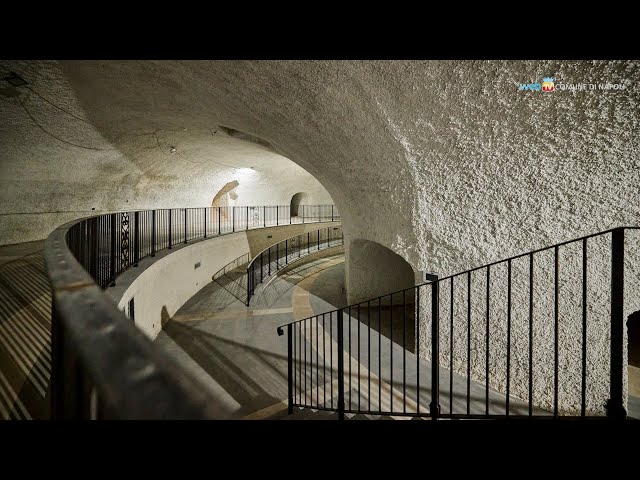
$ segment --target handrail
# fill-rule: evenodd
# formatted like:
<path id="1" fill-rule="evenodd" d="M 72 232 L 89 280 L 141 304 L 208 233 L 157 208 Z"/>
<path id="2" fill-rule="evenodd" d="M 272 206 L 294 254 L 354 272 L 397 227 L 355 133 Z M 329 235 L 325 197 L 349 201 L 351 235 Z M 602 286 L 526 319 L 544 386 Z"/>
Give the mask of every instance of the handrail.
<path id="1" fill-rule="evenodd" d="M 229 271 L 233 270 L 239 266 L 249 262 L 251 260 L 251 256 L 250 252 L 246 252 L 225 265 L 221 268 L 212 276 L 212 280 L 215 280 L 220 277 L 225 275 Z M 233 268 L 228 268 L 232 265 L 234 265 Z M 221 271 L 223 273 L 220 275 Z"/>
<path id="2" fill-rule="evenodd" d="M 624 308 L 625 230 L 639 230 L 636 226 L 614 228 L 544 247 L 319 314 L 280 325 L 275 329 L 280 337 L 287 328 L 289 413 L 295 406 L 337 411 L 342 419 L 346 412 L 385 415 L 425 416 L 433 418 L 602 418 L 602 395 L 608 393 L 606 416 L 610 419 L 626 419 L 623 396 Z M 579 359 L 578 371 L 567 373 L 566 366 L 559 367 L 568 358 Z M 431 385 L 427 406 L 421 403 L 421 381 Z M 610 268 L 610 286 L 600 281 Z M 441 379 L 441 367 L 449 369 L 448 380 Z M 604 325 L 596 320 L 610 315 L 610 323 Z M 440 390 L 445 392 L 448 402 L 441 403 Z M 338 399 L 334 398 L 334 384 L 338 381 Z M 334 356 L 338 361 L 338 372 L 334 368 Z M 343 363 L 343 355 L 351 361 Z M 609 304 L 602 303 L 609 296 Z"/>
<path id="3" fill-rule="evenodd" d="M 332 205 L 306 206 L 303 216 L 290 218 L 288 211 L 280 206 L 183 208 L 113 213 L 83 218 L 60 226 L 49 235 L 45 249 L 45 258 L 53 296 L 52 335 L 52 418 L 101 418 L 178 419 L 225 418 L 229 413 L 217 407 L 215 401 L 192 375 L 175 366 L 117 307 L 101 290 L 113 285 L 118 275 L 131 267 L 137 266 L 140 260 L 181 243 L 257 228 L 300 222 L 320 222 L 327 218 L 338 220 L 339 216 Z"/>
<path id="4" fill-rule="evenodd" d="M 286 267 L 292 261 L 305 257 L 310 254 L 332 247 L 343 245 L 342 226 L 324 228 L 313 231 L 308 231 L 281 241 L 266 248 L 252 258 L 247 267 L 247 296 L 246 305 L 248 306 L 257 286 L 266 278 Z M 284 254 L 284 262 L 280 262 L 283 256 L 280 254 Z M 322 238 L 326 229 L 326 237 Z"/>
<path id="5" fill-rule="evenodd" d="M 546 247 L 544 247 L 528 252 L 486 264 L 476 267 L 444 277 L 429 281 L 399 290 L 388 293 L 346 306 L 344 310 L 367 302 L 371 302 L 393 295 L 401 294 L 422 286 L 426 286 L 435 282 L 442 282 L 446 280 L 470 273 L 489 267 L 538 253 L 558 247 L 567 245 L 571 243 L 599 236 L 610 233 L 621 228 L 625 230 L 640 230 L 640 226 L 625 226 L 618 227 L 577 238 Z M 295 324 L 314 317 L 314 316 L 297 320 L 277 326 L 277 333 L 281 336 L 280 330 L 290 324 Z M 324 314 L 335 313 L 341 309 L 337 309 L 324 312 Z"/>

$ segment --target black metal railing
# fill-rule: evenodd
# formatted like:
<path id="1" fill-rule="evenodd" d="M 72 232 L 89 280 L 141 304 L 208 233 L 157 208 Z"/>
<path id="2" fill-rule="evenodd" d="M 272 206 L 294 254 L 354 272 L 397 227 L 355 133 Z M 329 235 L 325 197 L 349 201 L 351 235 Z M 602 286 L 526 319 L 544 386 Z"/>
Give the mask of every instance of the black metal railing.
<path id="1" fill-rule="evenodd" d="M 160 251 L 195 240 L 252 229 L 272 226 L 331 221 L 339 221 L 340 217 L 333 205 L 307 205 L 299 207 L 300 216 L 292 217 L 288 206 L 247 206 L 167 209 L 113 213 L 81 220 L 70 227 L 67 234 L 67 243 L 76 258 L 102 288 L 115 284 L 115 278 L 131 266 L 137 266 L 139 261 Z"/>
<path id="2" fill-rule="evenodd" d="M 251 255 L 249 251 L 233 260 L 224 266 L 220 269 L 212 276 L 212 280 L 215 280 L 221 277 L 243 265 L 248 264 L 251 259 Z"/>
<path id="3" fill-rule="evenodd" d="M 260 227 L 340 220 L 336 209 L 330 205 L 306 206 L 299 208 L 300 215 L 292 218 L 288 206 L 184 208 L 112 213 L 72 222 L 57 228 L 47 239 L 45 255 L 53 295 L 52 342 L 52 418 L 225 418 L 227 414 L 190 374 L 177 367 L 151 343 L 148 339 L 100 290 L 115 284 L 116 276 L 145 258 L 176 245 L 202 239 Z"/>
<path id="4" fill-rule="evenodd" d="M 253 258 L 247 267 L 247 298 L 246 302 L 248 306 L 257 286 L 294 261 L 311 254 L 332 247 L 343 245 L 343 235 L 341 226 L 324 228 L 299 234 L 277 243 L 263 250 Z"/>
<path id="5" fill-rule="evenodd" d="M 287 329 L 288 355 L 288 405 L 290 414 L 294 406 L 339 412 L 340 419 L 346 412 L 367 414 L 440 418 L 625 418 L 623 386 L 626 369 L 623 364 L 624 336 L 625 235 L 639 227 L 621 227 L 529 252 L 443 278 L 431 277 L 429 282 L 277 327 L 279 336 Z"/>

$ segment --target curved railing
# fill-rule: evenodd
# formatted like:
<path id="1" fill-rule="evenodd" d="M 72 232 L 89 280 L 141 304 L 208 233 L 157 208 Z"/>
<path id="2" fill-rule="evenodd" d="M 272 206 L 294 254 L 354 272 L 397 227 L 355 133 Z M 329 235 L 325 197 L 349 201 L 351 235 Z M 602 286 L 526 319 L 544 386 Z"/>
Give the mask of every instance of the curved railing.
<path id="1" fill-rule="evenodd" d="M 300 234 L 281 241 L 263 250 L 253 258 L 247 267 L 247 296 L 246 305 L 249 306 L 251 297 L 253 296 L 258 285 L 294 261 L 311 254 L 332 247 L 343 245 L 343 235 L 341 226 L 328 227 Z"/>
<path id="2" fill-rule="evenodd" d="M 625 249 L 625 233 L 640 227 L 620 227 L 529 252 L 442 278 L 431 276 L 428 282 L 277 327 L 279 336 L 287 329 L 288 353 L 288 405 L 290 414 L 294 406 L 335 411 L 343 418 L 345 413 L 441 418 L 602 418 L 625 419 L 623 387 L 627 367 L 623 366 L 625 262 L 637 268 L 638 242 L 632 243 L 637 250 Z"/>
<path id="3" fill-rule="evenodd" d="M 301 216 L 290 217 L 288 206 L 185 208 L 113 213 L 84 219 L 63 225 L 52 232 L 46 241 L 45 256 L 53 295 L 52 343 L 52 418 L 224 418 L 227 413 L 215 407 L 215 402 L 189 373 L 175 366 L 133 324 L 100 290 L 114 284 L 118 275 L 141 260 L 178 244 L 250 229 L 277 225 L 338 220 L 339 216 L 331 204 L 300 208 Z"/>

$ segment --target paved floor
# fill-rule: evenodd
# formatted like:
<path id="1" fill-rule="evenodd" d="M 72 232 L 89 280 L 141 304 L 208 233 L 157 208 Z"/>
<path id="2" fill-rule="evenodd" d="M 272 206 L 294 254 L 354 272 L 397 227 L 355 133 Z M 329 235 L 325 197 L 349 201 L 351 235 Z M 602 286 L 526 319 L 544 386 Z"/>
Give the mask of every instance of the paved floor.
<path id="1" fill-rule="evenodd" d="M 51 374 L 51 296 L 45 268 L 43 253 L 44 241 L 0 247 L 0 419 L 48 419 L 50 415 L 49 385 Z"/>
<path id="2" fill-rule="evenodd" d="M 278 337 L 275 332 L 278 325 L 345 306 L 346 302 L 343 292 L 344 255 L 337 255 L 302 264 L 274 279 L 255 295 L 250 307 L 245 306 L 238 286 L 244 285 L 240 269 L 227 279 L 214 282 L 203 289 L 180 309 L 158 337 L 156 342 L 203 381 L 215 396 L 238 417 L 252 419 L 279 418 L 286 407 L 287 383 L 287 366 L 286 337 Z M 353 341 L 351 354 L 345 352 L 346 396 L 347 409 L 362 411 L 377 408 L 399 414 L 404 412 L 427 411 L 431 395 L 430 385 L 431 371 L 429 363 L 421 360 L 388 339 L 385 335 L 379 336 L 374 328 L 369 331 L 353 312 L 351 322 L 345 321 L 345 339 L 350 328 Z M 298 380 L 295 389 L 301 402 L 321 408 L 337 400 L 337 327 L 331 332 L 318 325 L 302 329 L 300 338 L 308 348 L 309 356 L 320 361 L 296 361 L 294 373 Z M 465 413 L 467 380 L 455 373 L 451 378 L 447 369 L 440 369 L 442 413 L 448 413 L 450 404 L 454 413 Z M 485 386 L 471 381 L 470 406 L 472 413 L 485 413 Z M 490 413 L 497 414 L 504 411 L 505 395 L 490 390 Z M 511 414 L 523 414 L 527 411 L 524 402 L 511 398 Z M 323 359 L 329 351 L 334 357 L 333 378 Z M 358 329 L 366 329 L 367 335 L 361 335 L 360 349 L 356 347 Z M 453 381 L 453 394 L 449 395 L 449 382 Z M 318 338 L 322 339 L 322 354 L 318 347 Z M 406 388 L 398 381 L 407 378 Z"/>

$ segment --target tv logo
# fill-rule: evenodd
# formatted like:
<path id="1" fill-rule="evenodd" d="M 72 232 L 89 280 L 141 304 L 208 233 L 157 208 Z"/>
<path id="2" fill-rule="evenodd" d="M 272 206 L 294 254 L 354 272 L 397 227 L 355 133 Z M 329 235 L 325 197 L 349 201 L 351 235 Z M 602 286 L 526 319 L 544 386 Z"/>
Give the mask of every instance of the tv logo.
<path id="1" fill-rule="evenodd" d="M 537 83 L 519 84 L 518 89 L 520 91 L 534 91 L 553 92 L 555 91 L 554 78 L 552 77 L 543 77 L 543 84 Z"/>

